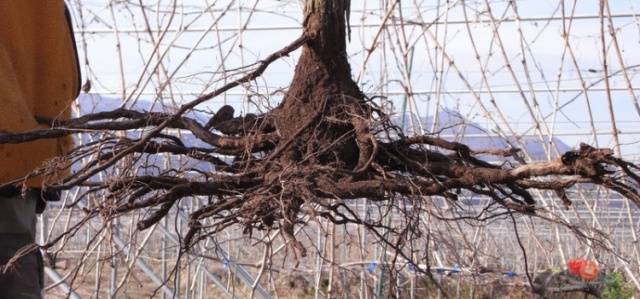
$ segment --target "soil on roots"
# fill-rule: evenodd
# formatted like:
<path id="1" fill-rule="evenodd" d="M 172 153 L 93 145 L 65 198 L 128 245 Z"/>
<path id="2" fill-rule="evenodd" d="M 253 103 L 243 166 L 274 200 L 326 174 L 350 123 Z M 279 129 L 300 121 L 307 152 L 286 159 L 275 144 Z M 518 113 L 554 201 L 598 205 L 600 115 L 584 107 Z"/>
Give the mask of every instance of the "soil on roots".
<path id="1" fill-rule="evenodd" d="M 284 152 L 280 162 L 287 164 L 294 163 L 331 165 L 341 169 L 351 169 L 356 166 L 358 158 L 358 149 L 354 132 L 354 120 L 359 119 L 365 120 L 370 118 L 370 107 L 363 101 L 364 97 L 356 85 L 350 77 L 350 71 L 346 59 L 333 59 L 329 61 L 322 61 L 319 56 L 311 46 L 305 46 L 302 56 L 297 66 L 293 81 L 286 96 L 281 105 L 271 112 L 274 118 L 274 125 L 283 142 L 292 143 Z"/>
<path id="2" fill-rule="evenodd" d="M 282 104 L 272 112 L 276 129 L 283 141 L 292 143 L 284 158 L 286 163 L 303 161 L 306 157 L 310 163 L 333 164 L 339 168 L 353 168 L 357 164 L 358 152 L 354 131 L 354 120 L 368 120 L 371 115 L 369 106 L 363 101 L 364 96 L 352 79 L 350 66 L 347 60 L 344 44 L 344 32 L 334 28 L 325 26 L 320 34 L 307 33 L 314 37 L 303 47 L 302 54 L 296 67 L 292 82 Z M 328 20 L 318 19 L 313 14 L 307 22 L 328 22 Z M 307 24 L 307 31 L 313 31 L 314 26 Z"/>
<path id="3" fill-rule="evenodd" d="M 293 239 L 293 227 L 303 204 L 314 201 L 319 182 L 333 182 L 353 179 L 355 172 L 359 178 L 366 175 L 364 171 L 354 171 L 364 166 L 365 160 L 373 158 L 370 144 L 373 137 L 369 134 L 369 123 L 373 110 L 352 78 L 346 52 L 345 22 L 343 9 L 328 2 L 329 8 L 318 8 L 308 13 L 305 22 L 305 34 L 308 38 L 296 67 L 292 82 L 281 104 L 265 116 L 279 140 L 273 150 L 265 153 L 266 158 L 258 162 L 265 183 L 252 199 L 247 208 L 260 215 L 260 226 L 272 227 L 275 219 L 279 219 L 279 227 L 303 256 L 305 250 Z"/>

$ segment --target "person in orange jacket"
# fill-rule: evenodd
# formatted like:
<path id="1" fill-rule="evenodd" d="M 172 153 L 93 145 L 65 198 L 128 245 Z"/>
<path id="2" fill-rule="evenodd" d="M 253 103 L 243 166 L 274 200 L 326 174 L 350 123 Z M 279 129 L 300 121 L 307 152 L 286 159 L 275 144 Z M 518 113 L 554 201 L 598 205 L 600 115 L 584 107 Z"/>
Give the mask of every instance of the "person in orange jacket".
<path id="1" fill-rule="evenodd" d="M 80 76 L 76 49 L 69 14 L 62 0 L 25 0 L 21 1 L 0 1 L 0 133 L 17 133 L 50 126 L 52 120 L 68 119 L 70 115 L 70 105 L 78 95 Z M 0 298 L 40 298 L 43 285 L 43 268 L 41 254 L 36 251 L 21 258 L 10 267 L 4 267 L 18 249 L 35 242 L 36 214 L 42 212 L 44 200 L 54 200 L 60 197 L 57 193 L 43 192 L 43 186 L 56 182 L 66 174 L 60 173 L 43 176 L 33 176 L 34 171 L 52 158 L 64 154 L 73 145 L 70 138 L 40 140 L 21 144 L 0 144 Z"/>

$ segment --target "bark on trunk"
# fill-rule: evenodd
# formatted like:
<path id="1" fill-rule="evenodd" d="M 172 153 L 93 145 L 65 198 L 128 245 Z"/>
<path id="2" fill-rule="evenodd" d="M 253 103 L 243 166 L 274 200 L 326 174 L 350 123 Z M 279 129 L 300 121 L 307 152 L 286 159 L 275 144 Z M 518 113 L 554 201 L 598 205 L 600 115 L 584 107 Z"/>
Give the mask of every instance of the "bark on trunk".
<path id="1" fill-rule="evenodd" d="M 354 129 L 353 118 L 359 116 L 369 119 L 369 113 L 362 103 L 363 95 L 352 78 L 346 52 L 346 17 L 348 10 L 348 0 L 311 0 L 306 3 L 305 11 L 304 30 L 309 40 L 303 47 L 301 56 L 295 70 L 294 77 L 287 93 L 281 104 L 274 112 L 274 122 L 278 133 L 283 139 L 296 138 L 287 158 L 292 162 L 296 162 L 319 149 L 324 144 L 330 144 Z M 353 137 L 346 139 L 313 162 L 342 164 L 343 167 L 354 167 L 358 159 L 358 147 Z M 319 134 L 316 130 L 299 131 L 321 125 L 328 129 Z"/>

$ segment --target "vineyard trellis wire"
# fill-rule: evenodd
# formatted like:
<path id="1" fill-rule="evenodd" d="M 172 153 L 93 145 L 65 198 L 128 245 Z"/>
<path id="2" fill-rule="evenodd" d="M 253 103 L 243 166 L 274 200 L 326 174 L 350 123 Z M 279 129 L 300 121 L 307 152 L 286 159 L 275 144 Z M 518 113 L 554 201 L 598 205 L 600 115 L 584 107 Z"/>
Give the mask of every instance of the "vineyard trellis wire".
<path id="1" fill-rule="evenodd" d="M 521 275 L 564 265 L 571 256 L 590 256 L 605 266 L 622 270 L 639 289 L 640 255 L 637 239 L 637 208 L 616 194 L 592 185 L 571 189 L 573 205 L 565 207 L 553 191 L 531 192 L 541 205 L 542 219 L 501 213 L 486 197 L 460 194 L 468 206 L 436 197 L 420 208 L 429 212 L 418 216 L 415 224 L 426 235 L 407 240 L 410 260 L 376 241 L 371 232 L 361 227 L 309 217 L 298 219 L 307 225 L 294 232 L 309 251 L 307 258 L 294 258 L 285 238 L 273 231 L 244 234 L 241 226 L 207 238 L 187 253 L 181 251 L 180 238 L 188 232 L 188 214 L 211 202 L 210 196 L 182 202 L 162 222 L 152 223 L 147 231 L 136 231 L 136 224 L 150 215 L 149 209 L 113 219 L 106 215 L 100 220 L 86 218 L 82 206 L 51 208 L 41 218 L 42 243 L 61 238 L 48 252 L 52 264 L 59 260 L 70 261 L 67 269 L 47 271 L 77 296 L 105 295 L 120 296 L 153 286 L 141 292 L 160 292 L 164 297 L 254 296 L 267 297 L 289 289 L 306 290 L 314 297 L 353 292 L 364 299 L 391 291 L 398 296 L 415 296 L 419 288 L 415 268 L 430 266 L 476 274 L 481 267 L 498 267 Z M 635 77 L 640 58 L 632 51 L 640 34 L 633 1 L 624 4 L 595 1 L 549 1 L 544 3 L 525 1 L 468 1 L 407 2 L 391 1 L 351 1 L 349 56 L 358 86 L 413 135 L 438 132 L 440 137 L 480 146 L 522 148 L 522 161 L 552 161 L 580 141 L 615 149 L 616 156 L 637 162 L 637 120 L 640 115 Z M 160 1 L 151 4 L 140 1 L 69 1 L 74 16 L 86 87 L 76 108 L 77 113 L 121 107 L 173 112 L 192 99 L 222 87 L 264 64 L 268 55 L 297 38 L 303 22 L 297 1 Z M 252 77 L 189 115 L 204 122 L 227 103 L 246 115 L 262 113 L 280 104 L 299 53 L 284 51 L 292 57 L 276 60 L 258 77 Z M 407 225 L 403 217 L 416 203 L 398 198 L 391 207 L 362 198 L 348 203 L 363 218 L 384 218 L 390 226 Z M 135 167 L 117 167 L 99 175 L 116 176 L 142 170 L 152 172 L 162 168 L 206 172 L 189 162 L 168 154 L 147 161 L 126 161 Z M 90 208 L 102 199 L 92 198 L 85 188 L 67 192 L 62 206 L 78 201 Z M 183 139 L 189 137 L 185 129 L 167 131 Z M 489 208 L 491 215 L 485 218 L 473 217 Z M 78 155 L 88 166 L 95 157 Z M 90 145 L 95 135 L 88 135 L 80 140 Z M 522 263 L 523 248 L 530 263 Z M 144 273 L 151 283 L 138 279 Z"/>

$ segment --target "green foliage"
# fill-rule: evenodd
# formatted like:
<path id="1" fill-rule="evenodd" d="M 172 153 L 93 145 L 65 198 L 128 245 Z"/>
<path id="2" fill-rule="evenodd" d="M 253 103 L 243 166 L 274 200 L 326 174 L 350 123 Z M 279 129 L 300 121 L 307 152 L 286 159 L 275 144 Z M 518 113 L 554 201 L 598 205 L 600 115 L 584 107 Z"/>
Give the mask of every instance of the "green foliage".
<path id="1" fill-rule="evenodd" d="M 604 281 L 604 288 L 602 292 L 601 298 L 606 299 L 627 299 L 632 298 L 633 294 L 633 288 L 625 280 L 621 274 L 616 272 L 606 274 Z"/>

